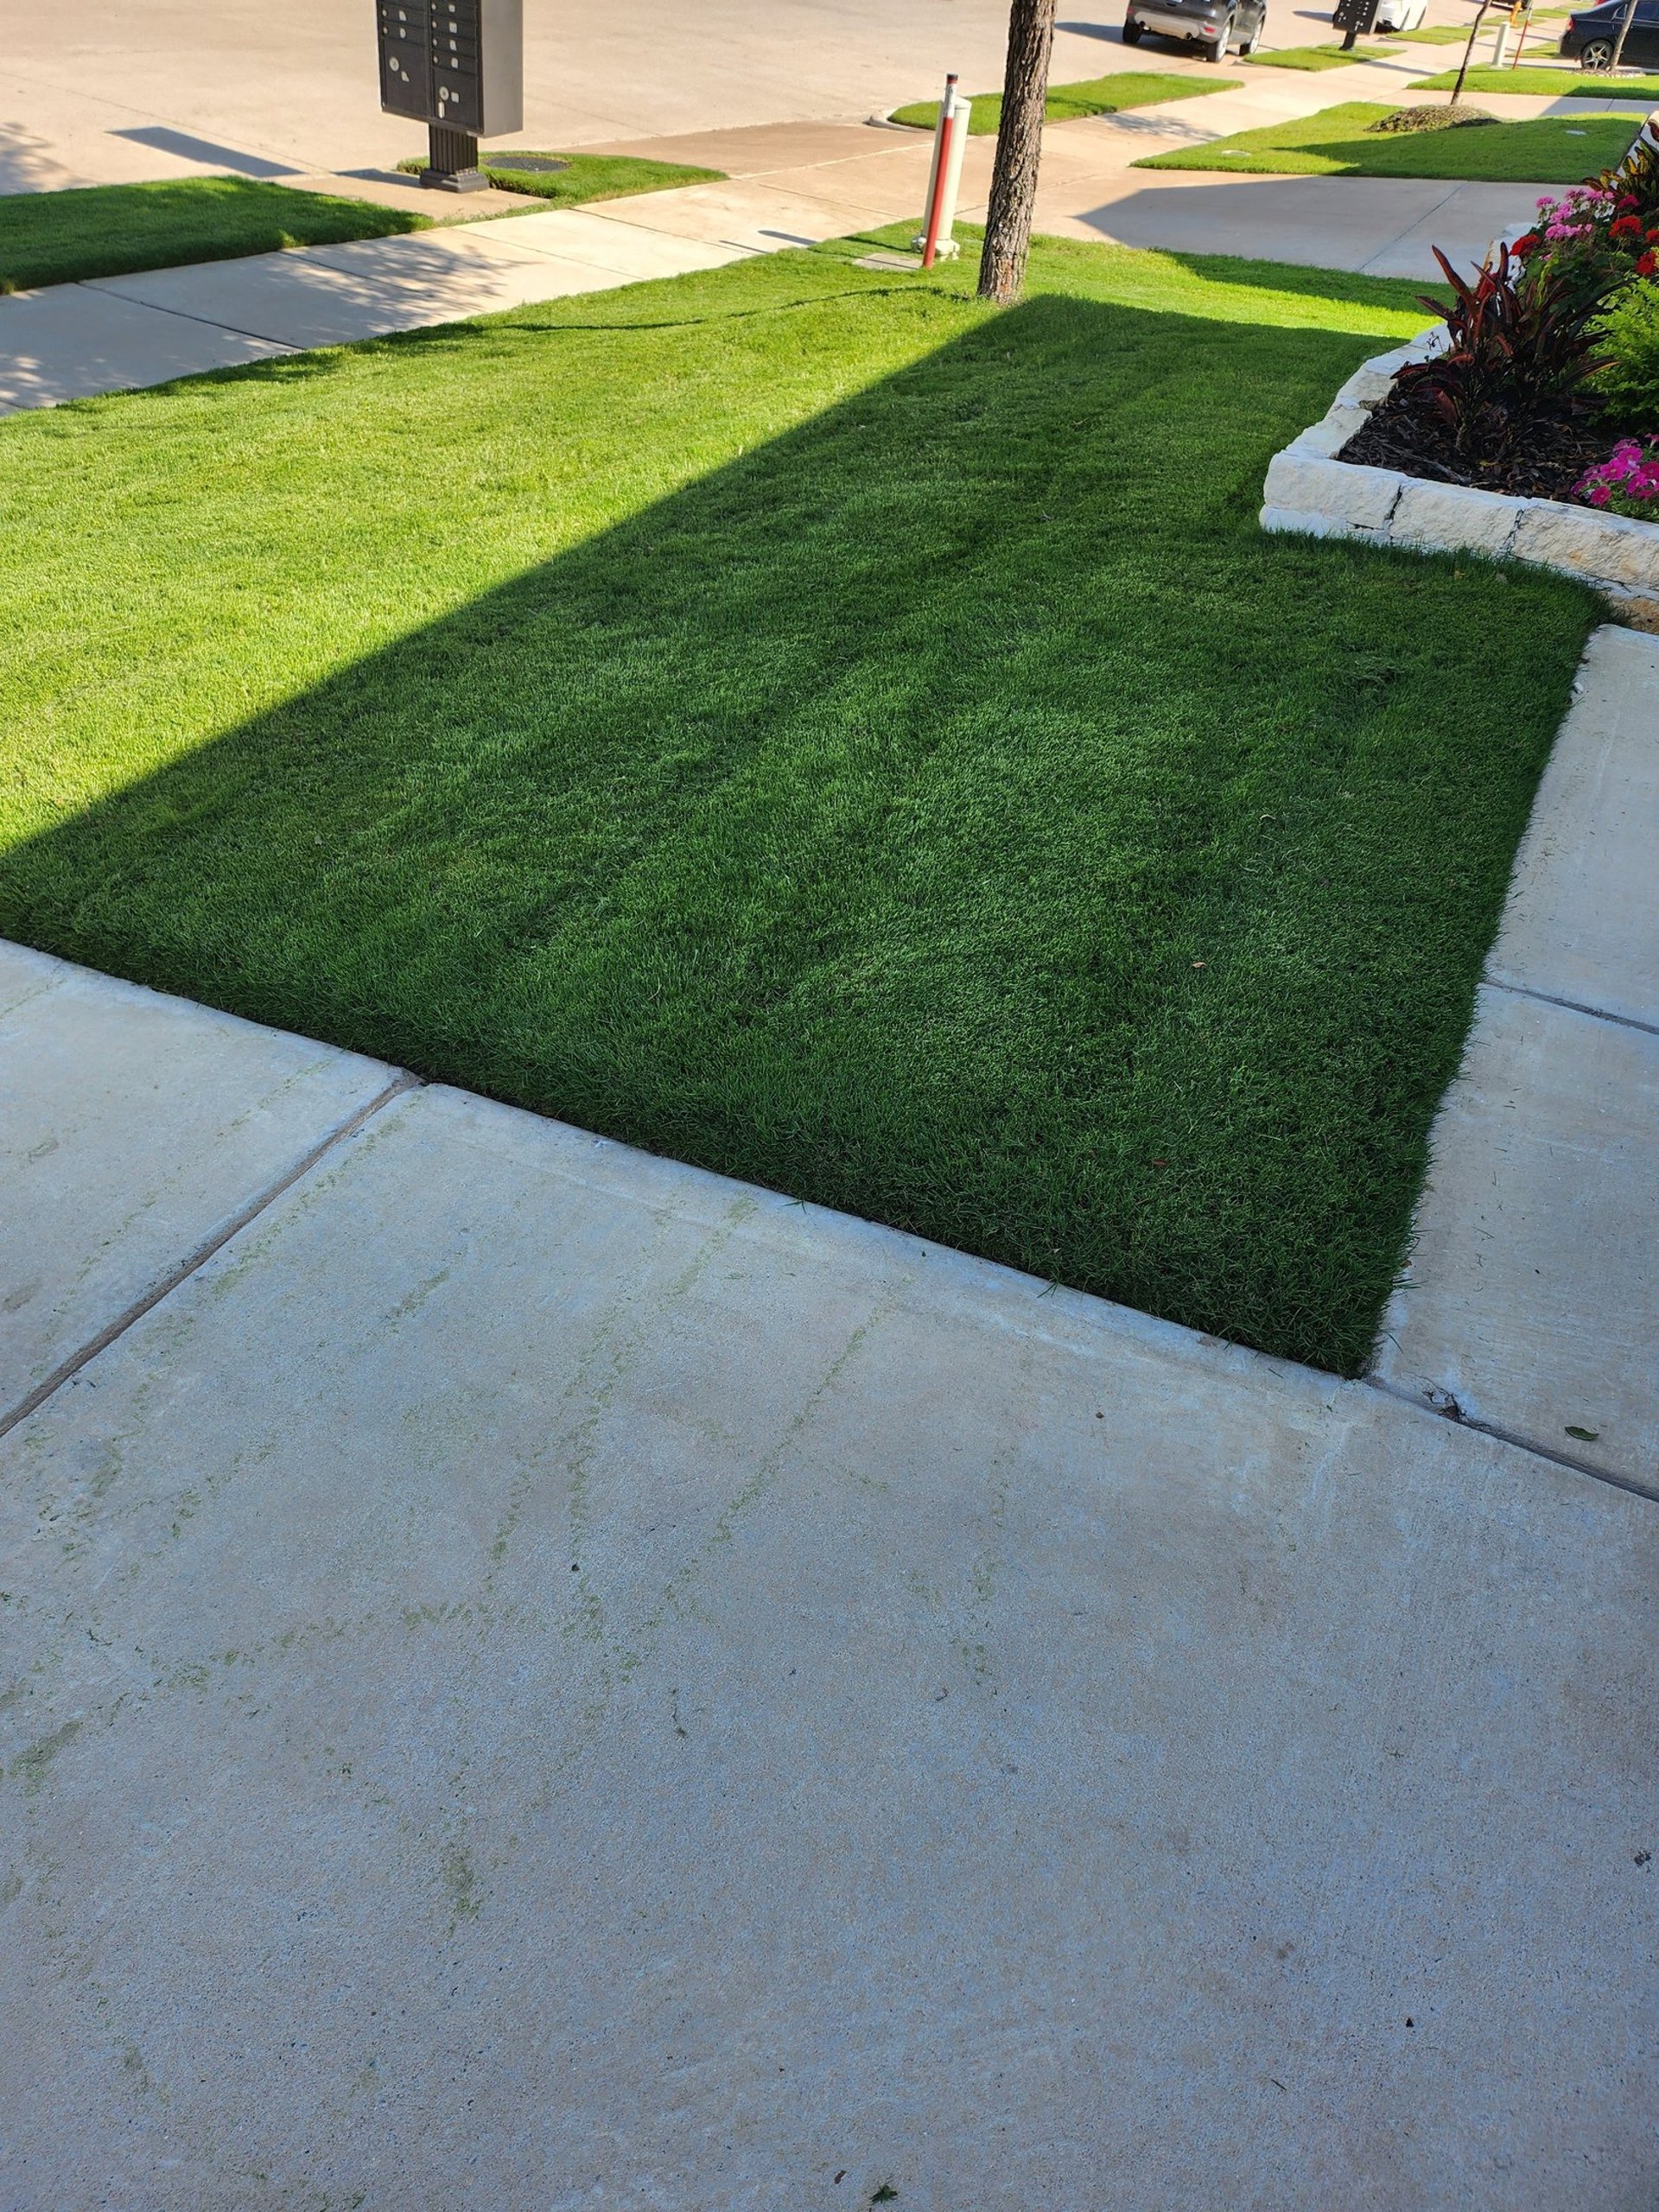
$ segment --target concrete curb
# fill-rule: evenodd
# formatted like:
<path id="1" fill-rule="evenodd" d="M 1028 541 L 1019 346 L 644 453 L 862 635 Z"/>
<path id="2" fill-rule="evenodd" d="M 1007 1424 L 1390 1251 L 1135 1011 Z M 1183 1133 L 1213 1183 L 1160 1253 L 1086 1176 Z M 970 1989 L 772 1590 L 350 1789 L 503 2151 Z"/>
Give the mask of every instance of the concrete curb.
<path id="1" fill-rule="evenodd" d="M 1659 1414 L 1652 1347 L 1659 1325 L 1659 1272 L 1653 1262 L 1659 1206 L 1659 1002 L 1655 957 L 1659 929 L 1650 861 L 1659 776 L 1659 639 L 1610 624 L 1592 634 L 1534 806 L 1458 1075 L 1442 1099 L 1431 1135 L 1429 1170 L 1414 1214 L 1410 1256 L 1382 1319 L 1369 1379 L 1403 1398 L 1648 1496 L 1659 1497 Z"/>

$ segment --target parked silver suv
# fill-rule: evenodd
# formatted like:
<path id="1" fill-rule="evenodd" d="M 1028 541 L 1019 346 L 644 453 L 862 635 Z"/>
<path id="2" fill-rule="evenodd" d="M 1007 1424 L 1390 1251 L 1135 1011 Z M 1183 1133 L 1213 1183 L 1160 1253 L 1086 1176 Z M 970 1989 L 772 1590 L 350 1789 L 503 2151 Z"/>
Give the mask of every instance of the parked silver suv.
<path id="1" fill-rule="evenodd" d="M 1255 51 L 1266 20 L 1266 0 L 1133 0 L 1123 22 L 1122 41 L 1135 46 L 1147 34 L 1198 45 L 1205 60 L 1220 63 L 1231 48 L 1246 55 Z"/>

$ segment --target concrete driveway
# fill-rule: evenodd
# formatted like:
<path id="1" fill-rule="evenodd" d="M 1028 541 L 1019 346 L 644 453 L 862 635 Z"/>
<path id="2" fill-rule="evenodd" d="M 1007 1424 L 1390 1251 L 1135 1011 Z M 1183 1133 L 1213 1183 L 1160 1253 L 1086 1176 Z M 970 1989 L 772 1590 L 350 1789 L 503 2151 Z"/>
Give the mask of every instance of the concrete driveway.
<path id="1" fill-rule="evenodd" d="M 0 192 L 181 175 L 207 169 L 289 176 L 386 166 L 424 146 L 420 129 L 380 114 L 370 0 L 173 0 L 135 8 L 130 0 L 65 0 L 49 10 L 10 10 L 0 61 Z M 798 119 L 856 119 L 934 92 L 951 67 L 973 91 L 1001 83 L 1007 0 L 702 0 L 689 9 L 638 0 L 594 7 L 575 0 L 526 0 L 526 146 L 571 147 Z M 1052 69 L 1057 81 L 1090 78 L 1117 67 L 1204 72 L 1205 65 L 1172 48 L 1121 46 L 1122 0 L 1061 11 Z M 1271 0 L 1267 43 L 1289 46 L 1330 37 L 1330 9 Z M 1432 0 L 1431 16 L 1466 20 L 1465 0 Z M 1414 74 L 1440 65 L 1443 48 L 1410 50 Z"/>
<path id="2" fill-rule="evenodd" d="M 129 0 L 66 0 L 60 8 L 10 12 L 0 66 L 0 190 L 134 179 L 231 167 L 250 173 L 328 171 L 391 162 L 423 146 L 419 128 L 379 114 L 372 5 L 321 0 L 186 0 L 136 9 Z M 820 116 L 858 118 L 931 91 L 950 67 L 976 85 L 1001 81 L 1007 0 L 699 0 L 695 8 L 624 0 L 600 8 L 569 0 L 525 0 L 527 105 L 523 144 L 561 146 Z M 1113 9 L 1058 35 L 1056 72 L 1075 79 L 1133 59 L 1105 30 L 1122 12 Z"/>

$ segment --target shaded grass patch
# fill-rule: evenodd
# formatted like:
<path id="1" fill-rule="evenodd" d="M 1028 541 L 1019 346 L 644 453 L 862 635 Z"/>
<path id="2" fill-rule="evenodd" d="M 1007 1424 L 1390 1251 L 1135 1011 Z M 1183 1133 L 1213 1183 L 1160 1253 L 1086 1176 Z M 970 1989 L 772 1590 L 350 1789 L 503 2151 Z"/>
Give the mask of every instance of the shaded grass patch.
<path id="1" fill-rule="evenodd" d="M 207 177 L 0 196 L 0 292 L 310 245 L 385 236 L 429 227 L 426 217 L 359 200 L 242 178 Z"/>

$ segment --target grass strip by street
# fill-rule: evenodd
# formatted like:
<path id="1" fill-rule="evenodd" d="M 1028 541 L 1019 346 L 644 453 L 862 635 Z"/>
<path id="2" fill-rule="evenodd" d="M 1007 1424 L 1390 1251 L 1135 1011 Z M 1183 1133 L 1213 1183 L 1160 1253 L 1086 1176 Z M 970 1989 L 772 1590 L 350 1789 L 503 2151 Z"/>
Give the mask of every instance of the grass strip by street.
<path id="1" fill-rule="evenodd" d="M 1455 1068 L 1515 850 L 1596 607 L 1558 577 L 1259 531 L 1265 465 L 1362 358 L 1423 324 L 1414 282 L 1039 241 L 1024 304 L 998 314 L 973 297 L 973 257 L 926 277 L 858 267 L 874 236 L 0 423 L 0 673 L 10 704 L 0 771 L 0 933 L 1293 1357 L 1353 1371 L 1363 1359 L 1402 1249 L 1436 1101 Z"/>
<path id="2" fill-rule="evenodd" d="M 1048 87 L 1045 121 L 1058 122 L 1111 113 L 1239 88 L 1239 80 L 1223 76 L 1202 79 L 1185 73 L 1122 71 L 1095 79 Z M 1000 127 L 1001 97 L 999 92 L 973 95 L 969 124 L 969 136 L 994 135 Z M 920 129 L 932 130 L 938 119 L 938 101 L 925 100 L 893 110 L 889 121 Z"/>
<path id="3" fill-rule="evenodd" d="M 1386 58 L 1396 50 L 1392 45 L 1367 47 L 1345 51 L 1340 45 L 1324 45 L 1273 50 L 1262 48 L 1249 55 L 1240 57 L 1253 66 L 1287 68 L 1305 72 L 1319 72 L 1356 66 L 1368 60 Z"/>
<path id="4" fill-rule="evenodd" d="M 1621 159 L 1630 145 L 1639 118 L 1619 115 L 1548 116 L 1525 122 L 1496 122 L 1396 135 L 1375 133 L 1369 128 L 1395 111 L 1386 104 L 1346 103 L 1316 113 L 1140 159 L 1135 168 L 1285 175 L 1338 175 L 1567 184 Z"/>
<path id="5" fill-rule="evenodd" d="M 558 205 L 569 206 L 724 180 L 724 171 L 632 156 L 548 153 L 516 149 L 501 150 L 483 149 L 479 166 L 491 185 Z M 566 166 L 558 169 L 527 169 L 515 165 L 514 156 L 533 162 L 561 162 Z M 404 173 L 418 173 L 426 166 L 423 158 L 410 157 L 397 164 Z"/>
<path id="6" fill-rule="evenodd" d="M 427 218 L 356 200 L 243 178 L 207 176 L 0 196 L 0 292 L 255 254 L 289 247 L 334 244 L 428 228 Z"/>
<path id="7" fill-rule="evenodd" d="M 1569 97 L 1601 101 L 1637 101 L 1650 106 L 1659 100 L 1659 75 L 1619 76 L 1564 67 L 1557 68 L 1523 63 L 1516 67 L 1471 67 L 1464 86 L 1468 95 L 1504 93 L 1554 99 Z M 1458 71 L 1452 69 L 1410 83 L 1411 91 L 1452 90 L 1456 86 Z"/>

